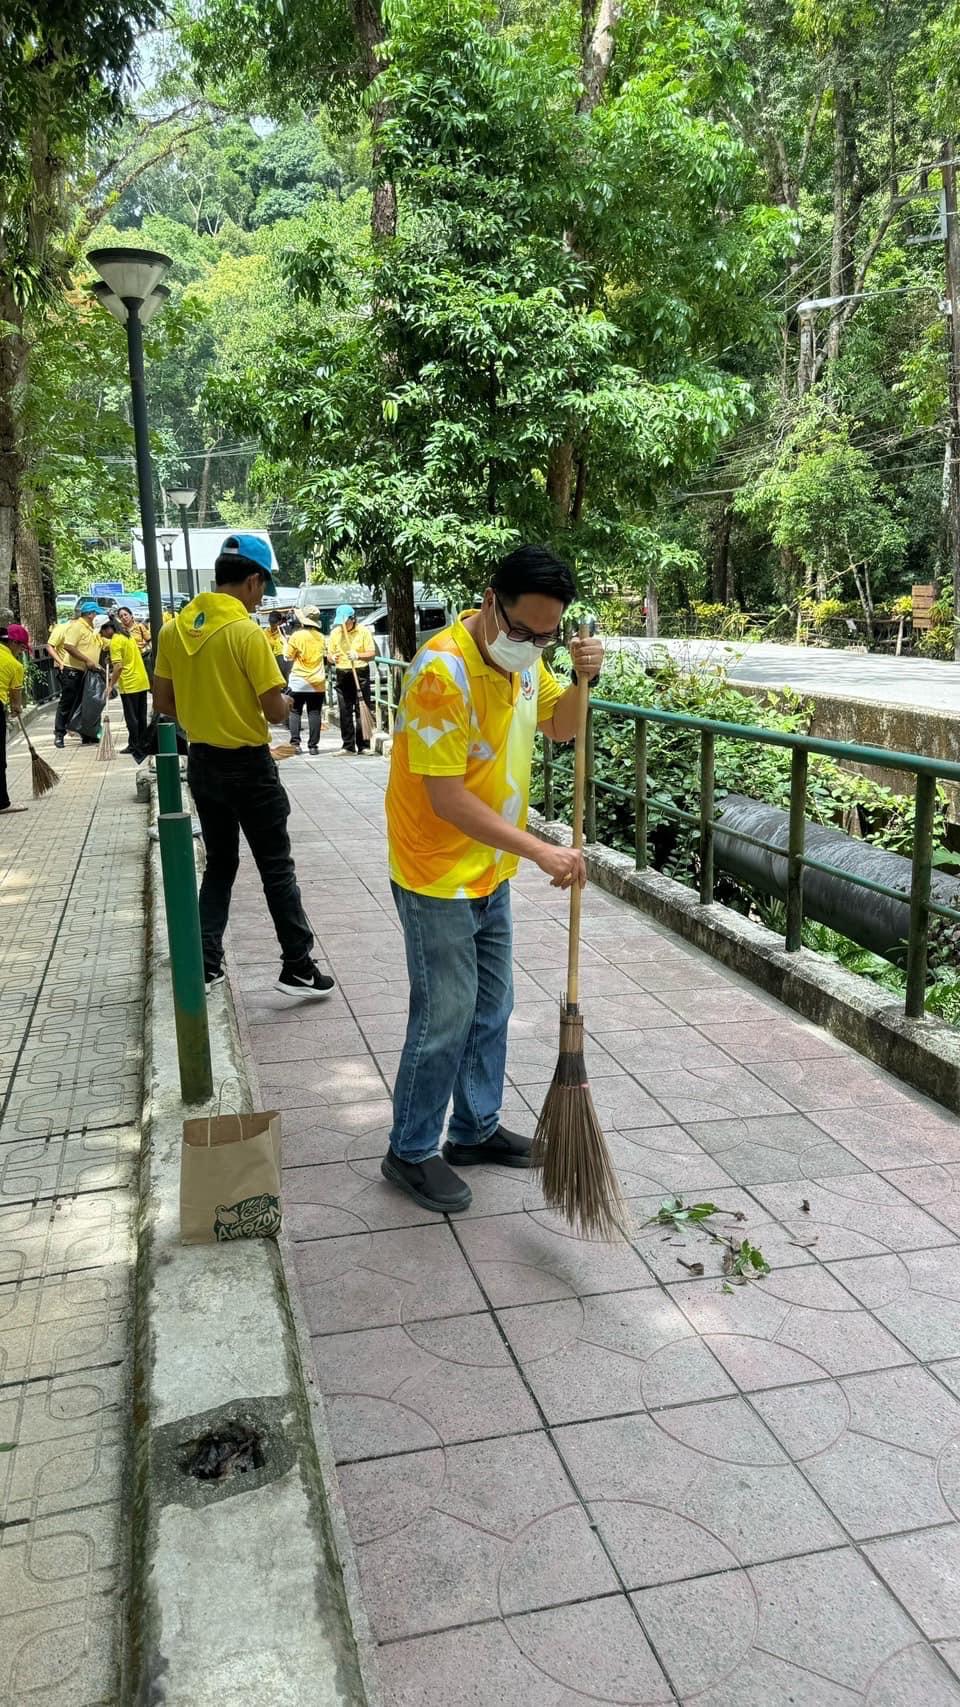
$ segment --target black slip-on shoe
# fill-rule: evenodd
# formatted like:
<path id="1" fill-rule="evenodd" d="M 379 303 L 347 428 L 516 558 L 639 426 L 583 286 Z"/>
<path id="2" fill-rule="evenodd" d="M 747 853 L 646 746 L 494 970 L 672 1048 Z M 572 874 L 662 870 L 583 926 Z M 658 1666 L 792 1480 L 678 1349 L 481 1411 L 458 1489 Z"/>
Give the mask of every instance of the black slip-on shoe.
<path id="1" fill-rule="evenodd" d="M 384 1178 L 397 1186 L 422 1207 L 440 1214 L 454 1214 L 466 1210 L 472 1202 L 472 1193 L 468 1185 L 460 1179 L 440 1156 L 434 1156 L 422 1162 L 405 1161 L 390 1149 L 381 1163 L 381 1172 Z"/>
<path id="2" fill-rule="evenodd" d="M 315 1000 L 328 998 L 336 988 L 335 980 L 328 975 L 322 973 L 311 959 L 294 965 L 284 964 L 274 987 L 288 996 Z"/>
<path id="3" fill-rule="evenodd" d="M 532 1140 L 500 1126 L 497 1131 L 484 1141 L 475 1145 L 464 1145 L 451 1140 L 445 1142 L 442 1153 L 445 1160 L 458 1167 L 482 1164 L 528 1169 L 531 1165 Z"/>

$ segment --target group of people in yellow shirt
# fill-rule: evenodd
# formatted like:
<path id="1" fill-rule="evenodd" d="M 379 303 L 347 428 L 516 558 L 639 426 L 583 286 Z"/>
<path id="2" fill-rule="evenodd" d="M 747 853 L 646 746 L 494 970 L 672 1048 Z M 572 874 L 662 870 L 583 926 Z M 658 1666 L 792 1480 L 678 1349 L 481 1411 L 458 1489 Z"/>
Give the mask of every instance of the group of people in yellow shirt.
<path id="1" fill-rule="evenodd" d="M 265 632 L 268 644 L 286 681 L 292 704 L 289 716 L 290 741 L 294 748 L 301 751 L 303 715 L 307 717 L 308 755 L 317 756 L 327 692 L 327 662 L 333 667 L 338 701 L 343 753 L 360 754 L 370 747 L 364 736 L 360 708 L 361 698 L 372 711 L 370 664 L 377 651 L 372 633 L 357 621 L 353 606 L 338 606 L 329 637 L 324 636 L 320 607 L 308 606 L 297 612 L 298 626 L 285 638 L 278 611 L 270 611 Z"/>
<path id="2" fill-rule="evenodd" d="M 82 599 L 73 619 L 52 625 L 45 648 L 60 673 L 60 694 L 55 723 L 55 745 L 61 748 L 83 700 L 85 680 L 91 671 L 104 676 L 106 701 L 119 690 L 129 743 L 122 751 L 130 754 L 138 764 L 146 756 L 148 739 L 147 700 L 149 682 L 144 657 L 150 646 L 149 627 L 136 619 L 129 607 L 120 607 L 108 616 L 94 598 Z M 80 733 L 83 744 L 97 744 L 97 734 Z"/>

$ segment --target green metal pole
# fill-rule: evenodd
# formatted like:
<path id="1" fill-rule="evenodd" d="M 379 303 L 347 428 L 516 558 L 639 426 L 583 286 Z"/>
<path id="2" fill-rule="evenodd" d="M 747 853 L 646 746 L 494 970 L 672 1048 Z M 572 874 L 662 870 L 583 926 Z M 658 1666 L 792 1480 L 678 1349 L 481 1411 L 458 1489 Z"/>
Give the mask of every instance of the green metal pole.
<path id="1" fill-rule="evenodd" d="M 785 946 L 787 952 L 797 952 L 802 944 L 805 826 L 808 756 L 806 751 L 798 748 L 793 751 L 791 767 L 791 782 L 788 842 L 787 891 L 787 920 Z"/>
<path id="2" fill-rule="evenodd" d="M 176 724 L 168 719 L 158 722 L 158 752 L 156 764 L 158 799 L 158 810 L 161 815 L 182 812 L 183 808 L 180 777 L 180 762 L 177 750 Z"/>
<path id="3" fill-rule="evenodd" d="M 936 778 L 921 773 L 917 774 L 912 879 L 910 901 L 910 932 L 908 945 L 907 982 L 905 1010 L 907 1017 L 917 1019 L 923 1016 L 926 990 L 929 924 L 929 905 L 932 865 L 932 845 L 936 804 Z"/>
<path id="4" fill-rule="evenodd" d="M 160 814 L 158 825 L 174 1005 L 181 1093 L 185 1103 L 200 1103 L 212 1097 L 213 1084 L 191 818 L 187 812 Z"/>
<path id="5" fill-rule="evenodd" d="M 713 829 L 715 786 L 715 738 L 712 732 L 704 730 L 701 736 L 701 790 L 700 823 L 700 901 L 702 905 L 711 904 L 714 898 L 714 833 Z"/>
<path id="6" fill-rule="evenodd" d="M 637 718 L 634 725 L 635 749 L 635 859 L 636 870 L 647 868 L 648 812 L 647 789 L 647 725 L 645 719 Z"/>
<path id="7" fill-rule="evenodd" d="M 553 765 L 554 759 L 553 743 L 550 738 L 544 736 L 543 745 L 544 808 L 544 816 L 548 822 L 553 822 L 555 810 Z"/>
<path id="8" fill-rule="evenodd" d="M 585 815 L 585 839 L 588 844 L 596 843 L 597 838 L 595 760 L 594 726 L 592 709 L 588 709 L 586 733 L 586 792 Z"/>

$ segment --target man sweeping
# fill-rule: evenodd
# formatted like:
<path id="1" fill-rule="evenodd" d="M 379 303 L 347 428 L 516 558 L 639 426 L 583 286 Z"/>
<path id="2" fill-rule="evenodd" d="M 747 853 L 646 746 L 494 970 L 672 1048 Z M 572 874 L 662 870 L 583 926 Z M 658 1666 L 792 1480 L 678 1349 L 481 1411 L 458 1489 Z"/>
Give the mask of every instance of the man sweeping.
<path id="1" fill-rule="evenodd" d="M 110 673 L 107 692 L 107 702 L 116 688 L 119 692 L 129 743 L 121 751 L 132 756 L 138 765 L 145 759 L 148 749 L 147 697 L 150 685 L 142 654 L 132 633 L 126 630 L 119 621 L 109 621 L 101 626 L 100 635 L 109 645 Z"/>
<path id="2" fill-rule="evenodd" d="M 61 675 L 61 689 L 55 721 L 55 747 L 65 747 L 65 736 L 71 720 L 81 704 L 86 673 L 100 668 L 101 642 L 94 626 L 96 620 L 104 615 L 96 600 L 88 598 L 81 600 L 76 617 L 66 625 L 60 644 L 65 660 Z M 83 745 L 96 745 L 96 735 L 83 735 Z"/>
<path id="3" fill-rule="evenodd" d="M 368 751 L 370 744 L 364 734 L 360 705 L 361 697 L 372 713 L 370 664 L 377 651 L 371 631 L 357 622 L 354 607 L 343 604 L 336 609 L 334 623 L 327 642 L 327 653 L 335 668 L 341 733 L 342 752 L 354 754 Z"/>
<path id="4" fill-rule="evenodd" d="M 8 790 L 6 748 L 8 714 L 18 718 L 22 710 L 22 699 L 25 671 L 22 659 L 30 644 L 28 630 L 20 624 L 11 623 L 0 628 L 0 817 L 26 811 L 27 807 L 12 804 Z"/>
<path id="5" fill-rule="evenodd" d="M 223 940 L 239 858 L 241 829 L 256 862 L 283 956 L 275 988 L 299 999 L 322 999 L 332 994 L 335 980 L 320 972 L 312 958 L 314 938 L 302 906 L 287 830 L 289 802 L 269 747 L 269 723 L 285 723 L 288 712 L 283 677 L 261 627 L 249 619 L 266 593 L 275 597 L 269 545 L 253 534 L 228 536 L 215 563 L 216 592 L 197 595 L 159 635 L 152 694 L 156 711 L 179 721 L 189 737 L 188 779 L 200 819 L 207 860 L 198 901 L 207 988 L 223 980 Z"/>
<path id="6" fill-rule="evenodd" d="M 510 882 L 522 857 L 530 860 L 560 889 L 587 881 L 582 853 L 541 842 L 525 830 L 536 729 L 557 742 L 569 741 L 577 731 L 577 691 L 558 684 L 543 662 L 542 651 L 557 639 L 563 614 L 577 593 L 571 570 L 544 547 L 524 546 L 500 562 L 478 610 L 468 611 L 419 650 L 406 675 L 396 721 L 386 805 L 392 890 L 404 932 L 411 989 L 407 1031 L 394 1091 L 394 1119 L 382 1173 L 424 1208 L 447 1214 L 468 1208 L 472 1192 L 453 1168 L 488 1163 L 523 1168 L 530 1166 L 531 1141 L 501 1124 L 508 1023 L 513 1004 Z M 592 637 L 570 644 L 575 669 L 593 680 L 603 665 L 603 643 Z M 454 1106 L 442 1155 L 439 1146 L 449 1099 Z"/>

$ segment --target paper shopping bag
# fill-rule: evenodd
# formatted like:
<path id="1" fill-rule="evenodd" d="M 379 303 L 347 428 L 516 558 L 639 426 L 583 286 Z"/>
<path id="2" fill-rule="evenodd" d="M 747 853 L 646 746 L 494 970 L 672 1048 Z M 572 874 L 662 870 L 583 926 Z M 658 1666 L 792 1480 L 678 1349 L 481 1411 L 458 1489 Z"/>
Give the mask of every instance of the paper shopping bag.
<path id="1" fill-rule="evenodd" d="M 222 1242 L 277 1235 L 281 1224 L 280 1189 L 280 1115 L 276 1111 L 242 1114 L 223 1114 L 184 1121 L 181 1161 L 180 1223 L 182 1244 Z"/>

